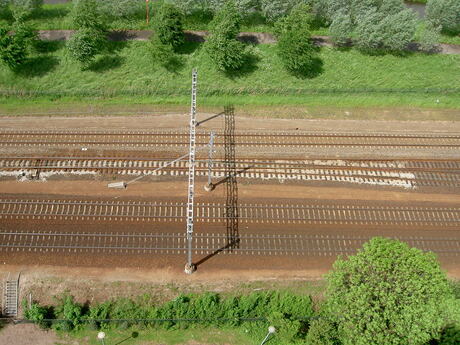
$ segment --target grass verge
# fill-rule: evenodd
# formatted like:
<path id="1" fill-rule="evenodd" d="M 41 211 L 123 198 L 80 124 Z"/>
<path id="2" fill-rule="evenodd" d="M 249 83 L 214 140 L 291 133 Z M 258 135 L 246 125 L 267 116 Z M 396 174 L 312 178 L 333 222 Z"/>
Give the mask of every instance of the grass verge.
<path id="1" fill-rule="evenodd" d="M 259 343 L 244 332 L 244 329 L 206 328 L 207 329 L 194 328 L 173 330 L 151 329 L 134 329 L 127 330 L 110 330 L 106 331 L 106 344 L 117 344 L 132 345 L 137 344 L 150 345 L 165 344 L 163 345 L 194 344 L 201 344 L 228 345 L 232 344 L 245 345 L 254 345 Z M 86 330 L 77 331 L 70 333 L 59 333 L 60 337 L 66 342 L 74 340 L 81 345 L 101 345 L 97 338 L 97 331 L 84 329 Z"/>
<path id="2" fill-rule="evenodd" d="M 324 109 L 336 109 L 345 112 L 358 108 L 420 108 L 432 111 L 460 109 L 460 89 L 456 88 L 460 71 L 460 55 L 430 55 L 414 53 L 403 56 L 385 55 L 365 55 L 353 49 L 344 51 L 327 48 L 320 49 L 318 62 L 310 75 L 300 78 L 287 74 L 276 54 L 276 45 L 248 46 L 249 55 L 244 70 L 231 74 L 217 72 L 199 43 L 190 43 L 183 47 L 178 63 L 168 69 L 156 65 L 151 59 L 148 42 L 112 42 L 105 55 L 98 56 L 90 68 L 84 71 L 68 56 L 62 42 L 51 42 L 37 53 L 19 70 L 13 73 L 4 66 L 0 67 L 1 111 L 5 113 L 22 108 L 51 109 L 57 104 L 73 104 L 77 107 L 90 103 L 106 105 L 152 105 L 174 107 L 185 107 L 189 105 L 190 71 L 196 66 L 199 71 L 199 106 L 212 108 L 230 104 L 244 108 L 292 106 L 302 109 L 301 113 L 287 115 L 294 117 L 320 116 Z M 457 120 L 455 113 L 450 119 Z M 304 108 L 312 110 L 309 114 Z"/>

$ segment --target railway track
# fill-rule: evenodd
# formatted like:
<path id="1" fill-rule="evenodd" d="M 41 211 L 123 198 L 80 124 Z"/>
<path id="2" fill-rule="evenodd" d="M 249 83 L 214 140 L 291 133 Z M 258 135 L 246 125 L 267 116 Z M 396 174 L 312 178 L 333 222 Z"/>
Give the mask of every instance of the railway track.
<path id="1" fill-rule="evenodd" d="M 304 160 L 284 160 L 266 161 L 258 159 L 244 159 L 233 162 L 227 162 L 215 159 L 213 169 L 213 175 L 214 179 L 225 178 L 230 163 L 237 172 L 239 178 L 270 180 L 319 181 L 342 182 L 377 185 L 398 186 L 408 188 L 420 186 L 441 186 L 460 187 L 460 160 L 348 160 L 326 159 Z M 184 161 L 179 161 L 160 171 L 154 171 L 169 161 L 168 159 L 103 157 L 23 157 L 0 157 L 0 175 L 20 176 L 29 175 L 46 177 L 62 174 L 89 174 L 173 176 L 185 176 L 188 172 L 188 163 Z M 208 166 L 206 160 L 197 161 L 196 172 L 197 176 L 207 176 Z"/>
<path id="2" fill-rule="evenodd" d="M 367 147 L 380 148 L 438 148 L 454 150 L 460 148 L 460 135 L 430 134 L 365 134 L 351 133 L 347 134 L 314 132 L 298 132 L 294 134 L 285 132 L 270 132 L 238 131 L 231 136 L 235 146 L 250 147 L 350 147 L 363 148 Z M 171 147 L 188 147 L 188 131 L 88 131 L 76 130 L 32 131 L 2 130 L 0 134 L 0 146 L 29 146 L 90 147 L 113 146 L 135 148 L 156 147 L 160 146 Z M 203 130 L 197 130 L 197 145 L 206 145 L 209 140 L 209 133 Z M 226 134 L 222 132 L 217 132 L 216 145 L 218 147 L 223 145 Z"/>
<path id="3" fill-rule="evenodd" d="M 43 253 L 84 253 L 165 254 L 186 254 L 186 235 L 182 233 L 160 233 L 156 234 L 148 233 L 115 233 L 56 232 L 50 231 L 39 231 L 27 232 L 0 230 L 0 251 L 11 253 L 25 252 L 30 253 L 36 252 Z M 237 240 L 229 243 L 229 239 L 225 235 L 213 233 L 205 234 L 194 234 L 193 243 L 193 253 L 207 255 L 218 252 L 224 254 L 261 255 L 294 255 L 317 256 L 334 256 L 340 254 L 354 254 L 370 237 L 354 237 L 319 235 L 312 236 L 302 235 L 255 235 L 247 234 L 239 236 Z M 460 238 L 441 238 L 399 237 L 398 239 L 425 251 L 432 251 L 440 255 L 460 256 Z"/>
<path id="4" fill-rule="evenodd" d="M 237 218 L 240 223 L 260 223 L 330 225 L 392 225 L 415 226 L 456 227 L 460 226 L 460 207 L 409 207 L 354 205 L 307 204 L 248 204 L 228 205 L 217 203 L 196 203 L 195 218 L 197 222 L 206 223 L 224 223 L 230 219 L 226 214 L 227 207 L 231 207 L 233 212 L 237 212 Z M 86 220 L 105 221 L 152 222 L 181 222 L 185 220 L 186 207 L 185 203 L 121 201 L 50 200 L 41 200 L 0 199 L 0 219 L 18 219 L 84 221 Z"/>

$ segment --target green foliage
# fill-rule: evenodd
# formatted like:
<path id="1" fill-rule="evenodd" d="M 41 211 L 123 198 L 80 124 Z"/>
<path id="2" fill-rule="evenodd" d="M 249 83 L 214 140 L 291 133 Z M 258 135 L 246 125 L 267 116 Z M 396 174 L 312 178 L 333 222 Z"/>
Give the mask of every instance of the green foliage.
<path id="1" fill-rule="evenodd" d="M 456 345 L 460 344 L 460 324 L 456 325 L 452 324 L 443 329 L 441 336 L 438 342 L 437 341 L 438 345 Z"/>
<path id="2" fill-rule="evenodd" d="M 280 21 L 277 25 L 278 47 L 278 54 L 287 70 L 295 75 L 302 76 L 308 75 L 311 70 L 315 60 L 316 55 L 315 48 L 311 40 L 310 25 L 311 19 L 308 6 L 302 4 L 295 7 L 290 14 L 290 15 Z"/>
<path id="3" fill-rule="evenodd" d="M 96 30 L 101 31 L 105 31 L 106 29 L 105 19 L 98 5 L 97 0 L 76 0 L 74 4 L 71 14 L 72 21 L 77 29 L 81 29 L 83 28 Z"/>
<path id="4" fill-rule="evenodd" d="M 224 7 L 216 16 L 212 22 L 210 36 L 205 44 L 205 49 L 218 71 L 226 72 L 239 70 L 243 65 L 246 59 L 245 47 L 242 43 L 236 40 L 236 37 L 239 32 L 242 18 L 232 1 L 229 1 Z"/>
<path id="5" fill-rule="evenodd" d="M 334 324 L 325 317 L 321 317 L 312 321 L 308 330 L 308 333 L 306 337 L 306 343 L 309 345 L 339 345 L 341 344 L 338 338 L 337 328 L 335 324 Z"/>
<path id="6" fill-rule="evenodd" d="M 421 33 L 418 41 L 420 46 L 420 49 L 425 52 L 432 52 L 436 50 L 440 37 L 440 35 L 441 27 L 434 28 L 429 24 L 424 27 L 422 32 Z"/>
<path id="7" fill-rule="evenodd" d="M 348 43 L 350 38 L 350 34 L 352 31 L 352 24 L 350 20 L 350 16 L 341 13 L 335 16 L 329 28 L 330 35 L 333 43 L 338 46 L 344 46 Z"/>
<path id="8" fill-rule="evenodd" d="M 54 325 L 58 329 L 65 331 L 69 331 L 80 325 L 82 321 L 83 316 L 83 306 L 76 302 L 75 301 L 73 296 L 67 294 L 63 294 L 62 296 L 57 298 L 57 305 L 55 309 L 55 313 L 58 319 L 62 319 L 64 320 Z"/>
<path id="9" fill-rule="evenodd" d="M 11 29 L 14 31 L 13 35 L 8 34 L 9 28 L 5 27 L 0 29 L 0 59 L 9 69 L 14 71 L 26 62 L 30 48 L 33 46 L 36 39 L 36 35 L 30 26 L 29 26 L 22 21 L 16 21 Z"/>
<path id="10" fill-rule="evenodd" d="M 11 0 L 0 0 L 0 18 L 1 18 L 5 15 L 8 10 L 9 5 L 10 1 Z"/>
<path id="11" fill-rule="evenodd" d="M 272 23 L 289 14 L 290 12 L 296 5 L 301 4 L 307 2 L 304 0 L 260 0 L 260 6 L 262 13 L 267 20 Z"/>
<path id="12" fill-rule="evenodd" d="M 441 26 L 444 31 L 454 34 L 460 33 L 460 1 L 456 0 L 429 0 L 427 4 L 426 11 L 426 16 L 427 20 L 431 23 L 433 27 Z"/>
<path id="13" fill-rule="evenodd" d="M 27 302 L 24 300 L 23 306 L 25 319 L 33 321 L 41 327 L 44 328 L 49 328 L 49 323 L 44 319 L 47 319 L 50 315 L 48 308 L 39 305 L 38 303 L 34 302 L 31 305 L 28 309 Z"/>
<path id="14" fill-rule="evenodd" d="M 110 18 L 132 18 L 138 15 L 139 16 L 144 15 L 145 9 L 145 0 L 98 0 L 98 6 L 101 12 L 106 16 Z"/>
<path id="15" fill-rule="evenodd" d="M 154 63 L 167 68 L 175 56 L 174 49 L 172 45 L 163 43 L 158 36 L 154 35 L 150 41 L 150 45 L 151 55 Z"/>
<path id="16" fill-rule="evenodd" d="M 183 24 L 184 16 L 182 12 L 176 7 L 170 4 L 164 3 L 160 8 L 157 14 L 154 19 L 154 23 L 153 27 L 155 34 L 161 42 L 165 45 L 171 45 L 175 49 L 181 46 L 184 42 Z"/>
<path id="17" fill-rule="evenodd" d="M 88 68 L 90 64 L 94 61 L 95 56 L 100 53 L 105 49 L 106 42 L 106 38 L 104 34 L 100 31 L 92 28 L 82 28 L 75 33 L 67 42 L 67 48 L 71 57 L 80 63 L 83 69 Z"/>
<path id="18" fill-rule="evenodd" d="M 13 14 L 16 20 L 23 19 L 27 18 L 28 17 L 33 14 L 42 7 L 43 3 L 43 0 L 11 0 L 11 6 Z"/>
<path id="19" fill-rule="evenodd" d="M 328 283 L 326 308 L 329 318 L 338 324 L 339 335 L 344 345 L 391 344 L 423 344 L 437 335 L 449 317 L 446 313 L 447 302 L 452 299 L 452 292 L 445 275 L 441 270 L 433 253 L 426 253 L 395 240 L 375 238 L 370 241 L 354 256 L 350 256 L 348 260 L 338 259 L 333 266 L 333 270 L 327 277 Z"/>

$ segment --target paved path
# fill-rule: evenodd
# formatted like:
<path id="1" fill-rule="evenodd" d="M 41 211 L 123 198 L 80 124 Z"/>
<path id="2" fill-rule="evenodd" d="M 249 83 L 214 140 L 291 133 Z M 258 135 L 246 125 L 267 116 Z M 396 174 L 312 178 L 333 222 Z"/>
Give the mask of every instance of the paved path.
<path id="1" fill-rule="evenodd" d="M 153 32 L 149 30 L 124 30 L 122 31 L 113 31 L 109 33 L 108 38 L 113 41 L 123 41 L 130 40 L 145 41 L 149 39 Z M 276 38 L 270 33 L 242 32 L 238 35 L 240 40 L 247 43 L 258 44 L 271 44 L 276 43 Z M 66 40 L 70 38 L 74 32 L 74 30 L 39 30 L 38 33 L 41 40 Z M 186 40 L 194 42 L 204 42 L 208 32 L 204 31 L 185 31 Z M 437 52 L 443 54 L 460 54 L 460 45 L 444 44 L 440 44 Z M 329 36 L 313 36 L 314 43 L 320 46 L 333 46 Z M 410 51 L 418 51 L 418 47 L 417 43 L 411 43 L 408 48 Z"/>

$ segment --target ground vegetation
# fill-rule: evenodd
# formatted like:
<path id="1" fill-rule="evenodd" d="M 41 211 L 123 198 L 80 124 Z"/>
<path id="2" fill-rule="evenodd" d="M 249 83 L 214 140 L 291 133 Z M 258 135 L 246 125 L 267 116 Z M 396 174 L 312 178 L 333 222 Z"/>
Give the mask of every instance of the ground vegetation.
<path id="1" fill-rule="evenodd" d="M 450 34 L 455 35 L 460 33 L 460 2 L 456 0 L 429 0 L 427 4 L 426 12 L 427 20 L 432 26 L 436 27 L 441 26 L 444 31 Z"/>

